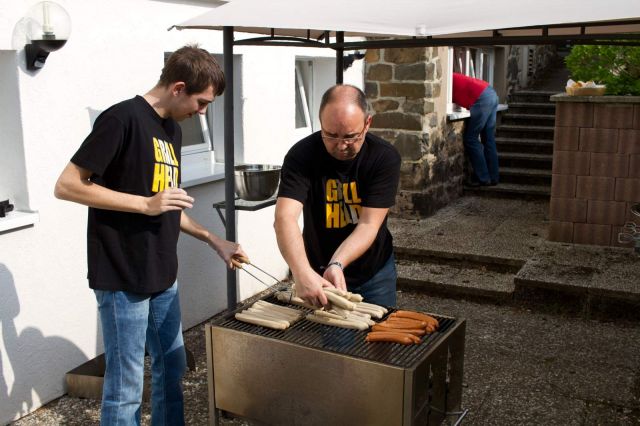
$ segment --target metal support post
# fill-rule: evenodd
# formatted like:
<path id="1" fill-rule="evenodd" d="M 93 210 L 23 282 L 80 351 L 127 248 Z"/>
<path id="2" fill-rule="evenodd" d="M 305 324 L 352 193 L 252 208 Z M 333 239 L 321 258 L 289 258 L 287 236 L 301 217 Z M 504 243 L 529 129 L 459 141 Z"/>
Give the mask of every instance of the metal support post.
<path id="1" fill-rule="evenodd" d="M 343 84 L 343 75 L 344 59 L 343 55 L 344 49 L 341 47 L 336 48 L 336 84 Z M 336 44 L 340 44 L 344 43 L 344 32 L 336 32 Z"/>
<path id="2" fill-rule="evenodd" d="M 234 155 L 234 92 L 233 51 L 234 31 L 234 27 L 223 27 L 223 47 L 224 69 L 226 84 L 224 104 L 224 149 L 225 183 L 225 205 L 226 229 L 226 240 L 236 242 L 236 235 L 235 202 L 234 169 L 235 160 Z M 227 307 L 230 309 L 235 307 L 237 302 L 237 286 L 236 271 L 231 269 L 227 269 Z"/>

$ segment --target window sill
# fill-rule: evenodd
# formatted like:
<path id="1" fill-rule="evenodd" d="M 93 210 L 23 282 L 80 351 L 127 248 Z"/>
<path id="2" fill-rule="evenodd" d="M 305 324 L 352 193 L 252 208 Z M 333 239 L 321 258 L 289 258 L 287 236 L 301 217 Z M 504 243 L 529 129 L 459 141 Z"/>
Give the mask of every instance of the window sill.
<path id="1" fill-rule="evenodd" d="M 216 162 L 212 159 L 204 161 L 200 161 L 189 163 L 183 161 L 182 170 L 182 177 L 181 188 L 187 188 L 207 183 L 224 180 L 224 164 Z"/>
<path id="2" fill-rule="evenodd" d="M 39 221 L 39 216 L 38 212 L 30 211 L 13 211 L 8 213 L 7 212 L 6 216 L 0 219 L 0 232 L 8 231 L 32 225 Z"/>
<path id="3" fill-rule="evenodd" d="M 469 110 L 463 109 L 460 111 L 455 111 L 447 114 L 448 121 L 454 121 L 463 120 L 467 118 L 469 118 L 470 114 Z M 508 110 L 508 104 L 498 104 L 497 112 Z"/>

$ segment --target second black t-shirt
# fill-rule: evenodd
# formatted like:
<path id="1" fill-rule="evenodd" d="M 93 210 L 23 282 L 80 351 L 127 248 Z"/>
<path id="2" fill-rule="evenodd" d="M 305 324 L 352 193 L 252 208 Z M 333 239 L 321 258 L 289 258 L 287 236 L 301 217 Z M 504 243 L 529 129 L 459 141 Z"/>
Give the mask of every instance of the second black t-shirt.
<path id="1" fill-rule="evenodd" d="M 312 267 L 321 275 L 336 249 L 355 230 L 362 207 L 388 208 L 394 205 L 399 180 L 400 156 L 393 146 L 375 135 L 367 134 L 362 147 L 355 159 L 343 162 L 332 157 L 325 148 L 319 131 L 295 144 L 286 155 L 281 172 L 281 179 L 278 196 L 295 199 L 303 204 L 304 224 L 303 237 L 308 258 Z M 392 238 L 387 228 L 385 219 L 371 247 L 359 258 L 345 268 L 345 278 L 350 289 L 354 289 L 368 280 L 382 267 L 392 253 Z"/>

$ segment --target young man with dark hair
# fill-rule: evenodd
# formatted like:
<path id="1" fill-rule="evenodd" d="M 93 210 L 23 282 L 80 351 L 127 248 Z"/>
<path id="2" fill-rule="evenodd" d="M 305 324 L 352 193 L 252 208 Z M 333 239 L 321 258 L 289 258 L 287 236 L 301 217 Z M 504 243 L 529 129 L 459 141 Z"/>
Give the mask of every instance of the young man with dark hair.
<path id="1" fill-rule="evenodd" d="M 224 90 L 224 75 L 213 57 L 206 50 L 186 45 L 172 54 L 166 62 L 159 82 L 146 94 L 113 105 L 98 117 L 91 132 L 61 174 L 55 186 L 55 197 L 89 206 L 87 239 L 89 287 L 94 290 L 99 307 L 105 351 L 106 369 L 104 380 L 101 420 L 103 425 L 140 423 L 145 347 L 152 358 L 152 423 L 160 425 L 184 425 L 183 399 L 181 382 L 186 366 L 177 283 L 177 243 L 180 230 L 205 242 L 232 268 L 232 256 L 245 255 L 240 245 L 220 238 L 189 217 L 184 210 L 193 206 L 194 199 L 180 188 L 182 134 L 177 122 L 197 114 L 204 114 L 208 105 Z"/>
<path id="2" fill-rule="evenodd" d="M 392 145 L 377 136 L 367 133 L 371 122 L 364 93 L 358 88 L 348 85 L 337 85 L 329 89 L 322 98 L 320 112 L 321 130 L 296 143 L 285 156 L 275 213 L 275 226 L 278 245 L 293 274 L 297 295 L 317 306 L 328 304 L 322 288 L 331 286 L 361 294 L 365 301 L 392 307 L 396 304 L 396 272 L 391 234 L 386 226 L 388 210 L 394 204 L 399 181 L 400 155 Z M 303 212 L 304 231 L 299 230 L 298 219 Z"/>

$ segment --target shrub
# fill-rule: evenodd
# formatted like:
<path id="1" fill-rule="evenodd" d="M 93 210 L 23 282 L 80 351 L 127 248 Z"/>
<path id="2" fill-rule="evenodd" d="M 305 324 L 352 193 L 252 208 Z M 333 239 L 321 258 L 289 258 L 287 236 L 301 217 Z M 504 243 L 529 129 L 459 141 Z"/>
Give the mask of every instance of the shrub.
<path id="1" fill-rule="evenodd" d="M 573 47 L 570 54 L 566 57 L 565 61 L 573 80 L 579 80 L 586 81 L 590 80 L 607 85 L 607 95 L 640 95 L 640 47 L 630 46 L 578 45 Z"/>

